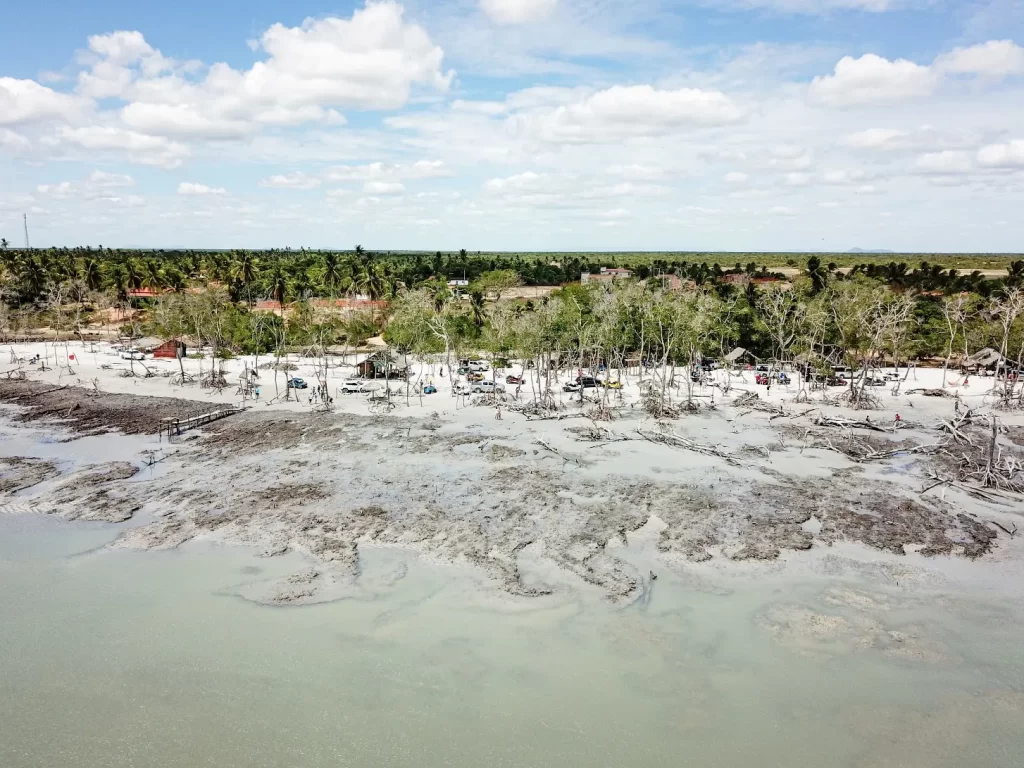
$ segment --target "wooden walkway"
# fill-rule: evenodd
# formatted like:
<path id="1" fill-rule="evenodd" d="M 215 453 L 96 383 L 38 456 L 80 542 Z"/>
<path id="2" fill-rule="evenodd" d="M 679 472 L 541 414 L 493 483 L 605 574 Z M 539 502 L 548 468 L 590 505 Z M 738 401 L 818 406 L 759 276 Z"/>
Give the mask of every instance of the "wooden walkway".
<path id="1" fill-rule="evenodd" d="M 176 436 L 184 432 L 242 412 L 244 408 L 230 407 L 190 417 L 169 417 L 161 419 L 160 430 L 160 441 L 166 433 L 169 442 Z"/>

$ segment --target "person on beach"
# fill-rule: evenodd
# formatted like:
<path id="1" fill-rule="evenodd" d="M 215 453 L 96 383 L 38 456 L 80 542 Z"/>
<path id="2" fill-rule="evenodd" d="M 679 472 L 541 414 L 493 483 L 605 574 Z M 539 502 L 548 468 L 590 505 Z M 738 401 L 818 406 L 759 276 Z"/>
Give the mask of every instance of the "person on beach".
<path id="1" fill-rule="evenodd" d="M 257 385 L 254 389 L 254 396 L 255 400 L 259 400 L 260 393 L 260 389 Z"/>
<path id="2" fill-rule="evenodd" d="M 502 420 L 501 409 L 500 405 L 496 405 L 496 420 Z"/>

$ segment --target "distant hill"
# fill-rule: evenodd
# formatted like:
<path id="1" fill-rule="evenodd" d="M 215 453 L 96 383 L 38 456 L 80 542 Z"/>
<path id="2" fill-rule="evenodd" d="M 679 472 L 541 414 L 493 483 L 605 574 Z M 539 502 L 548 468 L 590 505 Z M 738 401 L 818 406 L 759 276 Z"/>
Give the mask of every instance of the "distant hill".
<path id="1" fill-rule="evenodd" d="M 891 254 L 895 253 L 894 251 L 882 249 L 869 249 L 853 248 L 846 252 L 849 254 L 873 254 L 877 255 L 882 254 Z"/>

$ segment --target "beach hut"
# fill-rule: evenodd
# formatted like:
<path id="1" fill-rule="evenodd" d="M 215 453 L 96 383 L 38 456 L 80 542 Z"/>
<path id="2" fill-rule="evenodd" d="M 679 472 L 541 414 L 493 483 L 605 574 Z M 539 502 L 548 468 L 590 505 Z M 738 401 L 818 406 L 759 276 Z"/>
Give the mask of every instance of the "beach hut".
<path id="1" fill-rule="evenodd" d="M 964 359 L 963 367 L 967 370 L 973 370 L 977 371 L 984 370 L 993 371 L 1001 365 L 1005 367 L 1009 361 L 1000 353 L 996 350 L 990 347 L 986 347 Z"/>
<path id="2" fill-rule="evenodd" d="M 176 339 L 172 339 L 163 342 L 153 348 L 153 357 L 161 359 L 175 359 L 184 358 L 187 353 L 187 348 L 184 342 Z"/>
<path id="3" fill-rule="evenodd" d="M 760 359 L 744 348 L 738 347 L 724 357 L 724 361 L 730 365 L 737 365 L 746 362 L 756 363 Z"/>
<path id="4" fill-rule="evenodd" d="M 391 353 L 387 351 L 382 351 L 371 354 L 361 362 L 356 365 L 357 374 L 363 378 L 406 378 L 410 363 L 407 355 Z"/>

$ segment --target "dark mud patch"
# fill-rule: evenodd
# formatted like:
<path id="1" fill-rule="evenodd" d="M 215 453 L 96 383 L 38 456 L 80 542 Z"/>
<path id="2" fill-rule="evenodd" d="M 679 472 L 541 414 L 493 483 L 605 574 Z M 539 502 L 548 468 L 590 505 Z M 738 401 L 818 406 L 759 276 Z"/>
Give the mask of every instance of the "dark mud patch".
<path id="1" fill-rule="evenodd" d="M 1 457 L 0 462 L 0 493 L 7 494 L 13 494 L 54 478 L 60 474 L 60 470 L 53 462 L 37 458 L 23 457 Z"/>
<path id="2" fill-rule="evenodd" d="M 59 486 L 46 496 L 46 500 L 55 513 L 66 519 L 109 522 L 123 522 L 131 518 L 142 506 L 142 501 L 136 497 L 134 486 L 123 483 L 139 472 L 139 467 L 127 462 L 113 462 L 108 464 L 88 466 L 69 475 Z"/>
<path id="3" fill-rule="evenodd" d="M 209 403 L 170 398 L 99 392 L 71 386 L 59 387 L 40 382 L 28 381 L 0 380 L 0 402 L 21 406 L 24 410 L 11 414 L 10 419 L 21 423 L 42 422 L 58 424 L 72 430 L 80 436 L 114 430 L 127 434 L 156 434 L 159 430 L 161 419 L 197 415 L 208 412 L 217 407 Z"/>

